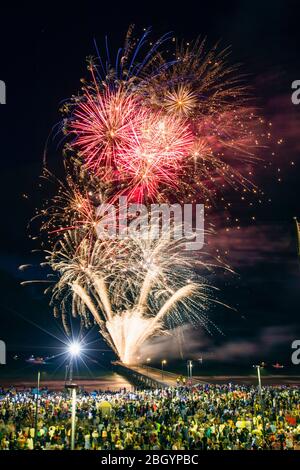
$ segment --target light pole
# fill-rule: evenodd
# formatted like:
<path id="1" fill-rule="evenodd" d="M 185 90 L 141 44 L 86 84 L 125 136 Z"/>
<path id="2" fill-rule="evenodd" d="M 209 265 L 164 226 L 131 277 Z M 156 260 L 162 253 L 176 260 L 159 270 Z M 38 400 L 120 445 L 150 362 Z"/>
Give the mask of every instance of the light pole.
<path id="1" fill-rule="evenodd" d="M 263 435 L 265 440 L 265 426 L 264 407 L 264 402 L 262 392 L 261 373 L 261 366 L 262 368 L 264 364 L 262 365 L 256 365 L 252 366 L 255 367 L 257 371 L 258 385 L 258 389 L 260 405 L 262 417 Z"/>
<path id="2" fill-rule="evenodd" d="M 254 369 L 255 367 L 257 371 L 258 387 L 258 391 L 260 399 L 262 398 L 262 391 L 261 376 L 261 372 L 260 370 L 262 366 L 260 365 L 253 365 Z"/>
<path id="3" fill-rule="evenodd" d="M 189 380 L 192 385 L 192 370 L 193 364 L 191 360 L 190 359 L 187 363 L 188 381 Z"/>
<path id="4" fill-rule="evenodd" d="M 34 442 L 34 449 L 36 445 L 37 436 L 38 420 L 39 396 L 40 382 L 40 371 L 38 371 L 37 384 L 36 402 L 35 413 L 35 423 Z"/>
<path id="5" fill-rule="evenodd" d="M 74 450 L 75 444 L 75 434 L 76 416 L 76 386 L 74 386 L 74 388 L 72 390 L 72 408 L 71 427 L 71 450 Z"/>
<path id="6" fill-rule="evenodd" d="M 78 385 L 74 383 L 68 383 L 65 387 L 71 391 L 72 402 L 71 415 L 71 450 L 75 450 L 75 440 L 76 420 L 76 409 L 77 391 Z"/>
<path id="7" fill-rule="evenodd" d="M 261 377 L 260 368 L 262 367 L 259 365 L 256 366 L 257 371 L 258 381 L 258 388 L 260 397 L 262 396 L 262 392 Z"/>
<path id="8" fill-rule="evenodd" d="M 69 377 L 68 381 L 71 383 L 73 379 L 73 363 L 75 358 L 80 355 L 81 351 L 81 346 L 79 342 L 73 341 L 75 342 L 70 343 L 68 347 L 68 351 L 70 356 L 69 369 Z"/>
<path id="9" fill-rule="evenodd" d="M 162 378 L 163 381 L 164 379 L 164 365 L 168 364 L 167 363 L 167 362 L 165 359 L 161 361 Z"/>
<path id="10" fill-rule="evenodd" d="M 81 344 L 77 342 L 73 342 L 69 344 L 68 350 L 70 357 L 69 376 L 69 380 L 67 384 L 66 383 L 66 388 L 71 391 L 71 401 L 72 405 L 71 412 L 71 450 L 75 450 L 75 441 L 76 419 L 76 409 L 77 391 L 78 385 L 73 382 L 73 363 L 74 359 L 80 355 L 81 349 Z"/>
<path id="11" fill-rule="evenodd" d="M 147 366 L 147 375 L 149 378 L 149 365 L 151 361 L 151 358 L 148 357 L 146 360 Z"/>

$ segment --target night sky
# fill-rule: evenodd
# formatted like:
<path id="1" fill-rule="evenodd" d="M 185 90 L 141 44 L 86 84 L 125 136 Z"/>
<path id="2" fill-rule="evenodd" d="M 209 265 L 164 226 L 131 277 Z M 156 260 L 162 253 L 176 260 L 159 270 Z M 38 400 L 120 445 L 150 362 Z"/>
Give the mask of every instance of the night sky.
<path id="1" fill-rule="evenodd" d="M 291 99 L 291 83 L 300 78 L 299 52 L 300 48 L 299 5 L 296 1 L 240 1 L 208 2 L 183 2 L 177 7 L 174 2 L 141 2 L 135 6 L 132 2 L 109 3 L 97 2 L 85 2 L 69 8 L 42 4 L 34 9 L 1 7 L 0 54 L 0 79 L 5 81 L 7 88 L 7 104 L 0 107 L 1 203 L 1 223 L 0 268 L 1 288 L 0 311 L 0 338 L 7 342 L 9 351 L 29 351 L 34 348 L 57 345 L 56 339 L 43 332 L 40 327 L 56 334 L 61 330 L 54 320 L 42 287 L 20 287 L 20 281 L 37 275 L 38 271 L 28 274 L 18 271 L 19 264 L 38 263 L 38 256 L 30 252 L 39 246 L 27 237 L 31 232 L 26 228 L 36 206 L 41 206 L 43 194 L 38 188 L 46 142 L 54 125 L 60 120 L 59 108 L 61 101 L 79 90 L 81 77 L 87 76 L 86 57 L 94 53 L 93 38 L 101 46 L 107 33 L 112 51 L 120 46 L 129 25 L 135 22 L 137 29 L 152 26 L 155 37 L 172 30 L 179 38 L 192 39 L 200 35 L 206 37 L 210 46 L 220 40 L 222 45 L 232 47 L 231 62 L 242 62 L 242 70 L 247 74 L 260 114 L 273 123 L 275 160 L 271 166 L 259 164 L 255 171 L 255 180 L 265 193 L 261 203 L 257 202 L 254 208 L 238 203 L 234 206 L 233 216 L 239 219 L 240 230 L 234 228 L 227 233 L 218 214 L 214 220 L 218 228 L 213 245 L 222 252 L 228 251 L 227 260 L 237 274 L 224 277 L 220 275 L 213 281 L 221 288 L 220 298 L 237 310 L 230 310 L 217 306 L 212 309 L 211 317 L 224 333 L 212 337 L 199 330 L 188 333 L 190 338 L 189 346 L 195 353 L 200 350 L 220 361 L 246 361 L 262 360 L 290 363 L 291 342 L 300 337 L 299 312 L 300 267 L 297 257 L 297 244 L 293 216 L 300 216 L 299 154 L 300 150 L 300 106 L 293 105 Z M 57 142 L 50 141 L 48 148 L 48 161 L 51 169 L 60 171 L 61 149 Z M 264 153 L 266 162 L 270 160 L 271 149 Z M 280 137 L 284 142 L 279 146 L 275 143 Z M 255 214 L 256 222 L 251 218 Z"/>

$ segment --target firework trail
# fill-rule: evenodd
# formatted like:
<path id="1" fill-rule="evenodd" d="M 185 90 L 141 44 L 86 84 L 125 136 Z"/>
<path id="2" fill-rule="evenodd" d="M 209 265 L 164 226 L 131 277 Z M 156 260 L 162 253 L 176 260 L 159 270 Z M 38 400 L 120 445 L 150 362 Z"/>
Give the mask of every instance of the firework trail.
<path id="1" fill-rule="evenodd" d="M 41 231 L 46 231 L 48 247 L 45 263 L 58 278 L 49 288 L 52 292 L 51 302 L 56 316 L 61 315 L 66 329 L 68 312 L 79 317 L 86 328 L 96 323 L 102 336 L 124 363 L 132 363 L 146 341 L 154 335 L 168 333 L 172 328 L 187 322 L 200 323 L 208 329 L 213 326 L 206 313 L 213 296 L 213 288 L 208 284 L 206 273 L 214 267 L 204 254 L 191 256 L 184 249 L 186 239 L 173 240 L 170 231 L 157 238 L 151 236 L 151 231 L 135 236 L 132 232 L 125 238 L 103 238 L 98 236 L 97 227 L 103 216 L 98 211 L 100 204 L 114 203 L 119 196 L 126 196 L 129 201 L 147 205 L 151 202 L 168 202 L 177 198 L 181 202 L 189 202 L 192 195 L 203 201 L 215 197 L 219 188 L 225 185 L 245 191 L 252 189 L 252 183 L 243 174 L 241 163 L 247 168 L 255 162 L 261 143 L 256 131 L 258 122 L 253 107 L 249 105 L 248 89 L 243 84 L 237 67 L 228 65 L 228 50 L 218 52 L 217 46 L 206 53 L 205 41 L 196 40 L 192 45 L 180 45 L 168 34 L 151 44 L 148 29 L 136 40 L 130 27 L 123 47 L 113 63 L 107 46 L 107 56 L 102 60 L 96 45 L 97 58 L 89 61 L 90 81 L 83 80 L 82 92 L 62 105 L 63 121 L 65 178 L 56 180 L 46 168 L 43 176 L 58 185 L 57 193 L 47 201 L 41 213 L 42 218 Z M 167 40 L 174 49 L 170 56 L 164 57 L 163 46 Z"/>

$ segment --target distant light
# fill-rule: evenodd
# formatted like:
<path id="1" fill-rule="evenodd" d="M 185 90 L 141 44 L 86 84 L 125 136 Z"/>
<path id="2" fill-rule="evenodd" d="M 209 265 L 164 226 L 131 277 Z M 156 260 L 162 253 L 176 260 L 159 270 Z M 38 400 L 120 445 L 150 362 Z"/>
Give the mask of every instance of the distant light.
<path id="1" fill-rule="evenodd" d="M 79 355 L 81 351 L 81 347 L 80 343 L 76 342 L 71 342 L 68 348 L 69 352 L 72 356 L 77 356 Z"/>

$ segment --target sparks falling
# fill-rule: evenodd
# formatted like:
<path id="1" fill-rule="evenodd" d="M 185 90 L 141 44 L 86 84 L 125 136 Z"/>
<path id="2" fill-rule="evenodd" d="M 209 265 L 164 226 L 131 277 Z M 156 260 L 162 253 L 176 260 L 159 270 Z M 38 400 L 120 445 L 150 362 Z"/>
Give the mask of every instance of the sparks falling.
<path id="1" fill-rule="evenodd" d="M 193 259 L 184 248 L 184 240 L 171 241 L 169 232 L 159 239 L 152 239 L 151 232 L 144 233 L 142 238 L 131 236 L 121 241 L 112 240 L 108 242 L 97 239 L 93 244 L 83 235 L 73 231 L 65 232 L 52 251 L 48 253 L 46 262 L 58 276 L 58 281 L 52 290 L 51 304 L 65 314 L 70 304 L 73 316 L 80 315 L 86 326 L 90 326 L 94 321 L 98 326 L 101 334 L 123 362 L 130 363 L 134 362 L 145 341 L 155 334 L 164 334 L 172 326 L 182 324 L 188 321 L 195 324 L 199 321 L 208 328 L 213 326 L 205 312 L 212 296 L 213 288 L 208 286 L 205 277 L 195 273 Z M 198 261 L 198 268 L 204 272 L 212 268 L 207 262 Z"/>

